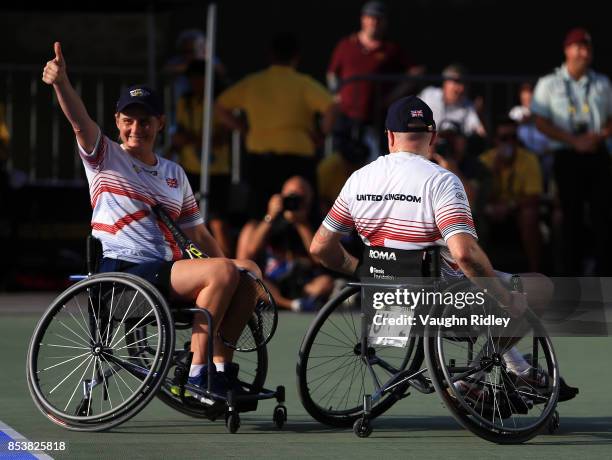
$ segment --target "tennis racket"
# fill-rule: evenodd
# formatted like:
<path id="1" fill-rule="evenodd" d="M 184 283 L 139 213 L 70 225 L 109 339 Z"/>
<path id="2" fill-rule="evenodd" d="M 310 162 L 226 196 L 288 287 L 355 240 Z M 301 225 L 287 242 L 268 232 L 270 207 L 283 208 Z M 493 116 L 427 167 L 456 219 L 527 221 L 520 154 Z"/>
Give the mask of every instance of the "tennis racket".
<path id="1" fill-rule="evenodd" d="M 277 307 L 272 296 L 261 280 L 248 270 L 239 267 L 240 279 L 236 292 L 231 301 L 228 311 L 234 308 L 243 308 L 248 305 L 253 311 L 253 315 L 250 321 L 254 327 L 250 330 L 245 328 L 237 340 L 227 340 L 220 332 L 219 336 L 225 345 L 237 351 L 248 352 L 255 351 L 269 342 L 274 334 L 278 323 L 278 314 Z M 153 212 L 168 229 L 181 249 L 185 257 L 190 259 L 205 258 L 209 257 L 206 253 L 187 237 L 161 206 L 158 204 L 152 207 Z"/>

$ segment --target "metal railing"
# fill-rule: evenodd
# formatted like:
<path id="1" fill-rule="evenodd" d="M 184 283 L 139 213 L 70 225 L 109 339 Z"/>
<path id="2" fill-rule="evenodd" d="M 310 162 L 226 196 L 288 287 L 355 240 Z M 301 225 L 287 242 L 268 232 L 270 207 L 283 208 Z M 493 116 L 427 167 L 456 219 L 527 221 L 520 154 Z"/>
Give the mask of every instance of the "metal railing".
<path id="1" fill-rule="evenodd" d="M 41 80 L 42 66 L 35 66 L 0 64 L 0 102 L 5 108 L 5 118 L 10 137 L 9 154 L 6 166 L 7 170 L 11 175 L 15 174 L 28 183 L 48 183 L 60 185 L 84 180 L 81 163 L 76 152 L 76 144 L 74 134 L 65 121 L 53 90 Z M 117 97 L 121 89 L 132 83 L 145 81 L 146 73 L 136 70 L 115 68 L 75 67 L 69 69 L 71 81 L 75 89 L 83 98 L 90 115 L 109 136 L 114 130 L 114 108 Z M 164 94 L 171 94 L 164 90 Z"/>
<path id="2" fill-rule="evenodd" d="M 462 78 L 466 82 L 468 97 L 473 100 L 479 96 L 483 98 L 483 107 L 480 116 L 489 136 L 494 125 L 494 120 L 496 116 L 507 113 L 513 106 L 519 104 L 518 91 L 521 84 L 528 82 L 535 84 L 538 77 L 533 75 L 469 75 Z M 383 91 L 383 86 L 394 86 L 411 83 L 413 88 L 412 94 L 417 94 L 427 86 L 441 86 L 443 81 L 442 76 L 438 75 L 377 74 L 370 74 L 366 75 L 358 75 L 339 81 L 336 93 L 343 87 L 356 82 L 368 81 L 375 84 L 373 106 L 373 125 L 383 127 L 384 113 L 387 105 L 385 99 L 389 96 L 389 92 Z"/>
<path id="3" fill-rule="evenodd" d="M 76 145 L 73 132 L 65 121 L 53 90 L 41 81 L 42 66 L 32 66 L 0 64 L 0 102 L 5 108 L 5 118 L 10 137 L 9 155 L 6 167 L 9 173 L 18 173 L 26 183 L 49 184 L 84 183 L 84 176 L 81 162 L 76 152 Z M 90 115 L 100 126 L 103 132 L 112 136 L 115 131 L 113 115 L 116 99 L 121 89 L 129 84 L 146 81 L 146 72 L 134 69 L 81 67 L 69 68 L 71 80 L 76 90 L 83 98 Z M 507 113 L 510 108 L 518 103 L 518 89 L 521 83 L 536 80 L 535 76 L 508 76 L 474 75 L 464 78 L 470 87 L 470 96 L 480 95 L 484 98 L 483 122 L 490 135 L 494 116 L 501 113 Z M 358 81 L 370 81 L 376 84 L 374 106 L 374 125 L 382 126 L 385 104 L 383 86 L 411 83 L 419 90 L 430 85 L 440 86 L 442 78 L 436 75 L 413 76 L 403 75 L 360 75 L 341 81 L 339 87 Z M 232 183 L 240 182 L 241 136 L 238 132 L 232 134 Z M 160 85 L 166 107 L 171 109 L 173 105 L 173 90 L 171 82 L 165 82 Z M 168 123 L 161 140 L 163 150 L 168 151 L 170 140 Z M 332 143 L 329 137 L 325 144 L 326 154 L 332 151 Z"/>

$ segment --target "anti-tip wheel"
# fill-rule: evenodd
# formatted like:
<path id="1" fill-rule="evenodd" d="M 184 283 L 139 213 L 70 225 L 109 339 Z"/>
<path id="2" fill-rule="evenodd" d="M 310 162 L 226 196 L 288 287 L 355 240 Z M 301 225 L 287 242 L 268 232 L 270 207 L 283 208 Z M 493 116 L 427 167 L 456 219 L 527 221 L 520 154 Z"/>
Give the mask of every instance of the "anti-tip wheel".
<path id="1" fill-rule="evenodd" d="M 240 426 L 240 418 L 237 412 L 231 412 L 227 414 L 226 413 L 225 421 L 226 427 L 229 432 L 233 434 L 237 432 Z"/>
<path id="2" fill-rule="evenodd" d="M 554 434 L 558 429 L 560 425 L 560 418 L 559 414 L 557 410 L 555 410 L 548 423 L 548 430 L 549 434 Z"/>
<path id="3" fill-rule="evenodd" d="M 273 415 L 273 420 L 277 428 L 280 430 L 282 429 L 287 419 L 287 410 L 285 406 L 283 405 L 277 405 L 274 410 Z"/>
<path id="4" fill-rule="evenodd" d="M 353 426 L 353 430 L 356 435 L 361 438 L 369 437 L 373 431 L 373 428 L 368 419 L 360 418 L 355 421 Z"/>

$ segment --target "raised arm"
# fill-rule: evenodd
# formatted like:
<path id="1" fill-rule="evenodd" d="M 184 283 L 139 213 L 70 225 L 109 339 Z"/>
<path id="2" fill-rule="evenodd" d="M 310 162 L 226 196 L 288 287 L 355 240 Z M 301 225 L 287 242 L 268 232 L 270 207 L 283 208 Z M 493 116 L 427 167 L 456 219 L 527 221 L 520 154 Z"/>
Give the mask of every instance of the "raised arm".
<path id="1" fill-rule="evenodd" d="M 46 83 L 53 86 L 63 112 L 75 132 L 78 142 L 88 153 L 92 153 L 95 147 L 99 132 L 98 126 L 90 117 L 80 97 L 72 86 L 68 78 L 66 70 L 66 65 L 59 42 L 54 43 L 55 58 L 47 62 L 43 72 L 42 80 Z"/>

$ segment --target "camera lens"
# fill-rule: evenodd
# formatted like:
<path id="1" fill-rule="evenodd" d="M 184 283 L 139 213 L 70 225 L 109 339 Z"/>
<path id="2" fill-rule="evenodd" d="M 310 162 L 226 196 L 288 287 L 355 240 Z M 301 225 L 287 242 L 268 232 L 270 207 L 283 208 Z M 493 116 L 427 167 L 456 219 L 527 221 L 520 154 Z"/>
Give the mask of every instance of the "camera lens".
<path id="1" fill-rule="evenodd" d="M 291 195 L 285 196 L 283 198 L 283 210 L 290 211 L 294 211 L 299 209 L 301 205 L 302 201 L 302 197 L 300 195 L 292 194 Z"/>

